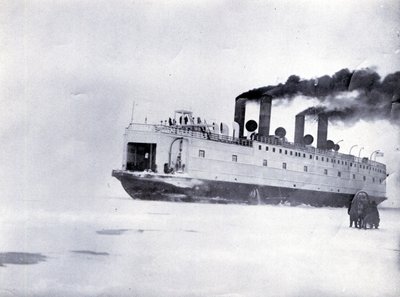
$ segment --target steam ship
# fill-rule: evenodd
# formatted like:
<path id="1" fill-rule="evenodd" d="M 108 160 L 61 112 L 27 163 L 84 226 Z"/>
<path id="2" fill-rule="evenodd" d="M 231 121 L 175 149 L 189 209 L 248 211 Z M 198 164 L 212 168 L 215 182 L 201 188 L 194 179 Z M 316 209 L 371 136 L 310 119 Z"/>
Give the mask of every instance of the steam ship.
<path id="1" fill-rule="evenodd" d="M 317 144 L 313 146 L 313 136 L 304 134 L 305 116 L 299 113 L 295 119 L 295 131 L 294 142 L 287 141 L 285 128 L 277 128 L 274 135 L 270 135 L 271 96 L 258 97 L 259 111 L 258 121 L 250 120 L 245 123 L 246 105 L 254 99 L 236 97 L 234 120 L 231 130 L 225 123 L 217 124 L 194 118 L 192 112 L 184 110 L 177 110 L 173 119 L 157 124 L 132 123 L 125 129 L 122 169 L 112 170 L 112 175 L 118 179 L 128 194 L 135 199 L 195 202 L 256 204 L 287 204 L 291 205 L 304 204 L 315 206 L 324 206 L 339 207 L 348 206 L 355 193 L 362 190 L 368 193 L 371 199 L 378 203 L 386 199 L 386 166 L 382 163 L 348 154 L 339 153 L 339 146 L 327 139 L 329 117 L 325 113 L 318 116 Z"/>

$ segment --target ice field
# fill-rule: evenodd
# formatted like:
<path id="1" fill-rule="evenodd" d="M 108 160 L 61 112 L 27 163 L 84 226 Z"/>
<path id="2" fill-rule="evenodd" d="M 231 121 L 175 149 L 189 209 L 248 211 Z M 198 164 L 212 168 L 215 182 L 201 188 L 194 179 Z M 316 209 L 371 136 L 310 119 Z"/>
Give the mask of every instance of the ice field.
<path id="1" fill-rule="evenodd" d="M 0 296 L 225 296 L 400 296 L 400 211 L 395 209 L 380 209 L 381 227 L 377 230 L 361 230 L 348 227 L 349 221 L 346 209 L 278 206 L 221 205 L 141 201 L 123 197 L 81 199 L 79 203 L 43 201 L 23 201 L 13 204 L 13 209 L 2 207 L 0 215 Z"/>

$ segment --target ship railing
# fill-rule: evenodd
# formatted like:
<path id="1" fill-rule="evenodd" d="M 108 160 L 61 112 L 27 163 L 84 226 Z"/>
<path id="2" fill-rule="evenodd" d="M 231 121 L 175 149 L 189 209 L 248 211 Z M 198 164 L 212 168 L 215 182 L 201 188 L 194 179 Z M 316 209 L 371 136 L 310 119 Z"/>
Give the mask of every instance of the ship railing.
<path id="1" fill-rule="evenodd" d="M 179 136 L 184 136 L 197 138 L 226 143 L 232 144 L 236 144 L 238 145 L 251 147 L 253 145 L 253 141 L 248 139 L 242 139 L 236 138 L 226 135 L 219 134 L 217 133 L 213 133 L 204 129 L 204 131 L 195 131 L 189 127 L 175 126 L 154 125 L 154 131 L 163 133 L 172 134 Z"/>
<path id="2" fill-rule="evenodd" d="M 231 144 L 239 144 L 237 145 L 252 147 L 253 145 L 253 140 L 247 139 L 243 139 L 235 138 L 231 136 L 214 133 L 207 133 L 207 139 L 215 141 L 228 143 Z"/>
<path id="3" fill-rule="evenodd" d="M 173 126 L 155 125 L 154 128 L 155 128 L 155 132 L 159 132 L 163 133 L 172 134 L 180 136 L 184 136 L 200 138 L 207 139 L 206 135 L 202 132 L 198 131 L 194 131 L 189 129 L 182 129 L 181 127 Z"/>

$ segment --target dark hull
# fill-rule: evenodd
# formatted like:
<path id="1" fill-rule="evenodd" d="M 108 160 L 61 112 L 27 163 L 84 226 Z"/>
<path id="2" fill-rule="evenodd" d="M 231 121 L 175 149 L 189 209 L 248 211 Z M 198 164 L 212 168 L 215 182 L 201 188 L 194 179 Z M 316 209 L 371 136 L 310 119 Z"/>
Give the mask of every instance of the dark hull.
<path id="1" fill-rule="evenodd" d="M 189 202 L 227 203 L 246 204 L 282 204 L 295 205 L 304 204 L 313 206 L 348 207 L 354 195 L 334 192 L 326 192 L 306 190 L 295 188 L 274 187 L 265 185 L 247 184 L 221 181 L 205 180 L 198 180 L 186 177 L 179 177 L 172 175 L 157 175 L 144 173 L 136 175 L 121 171 L 116 170 L 111 174 L 119 180 L 127 193 L 134 199 Z M 387 198 L 383 197 L 376 197 L 370 196 L 371 200 L 375 201 L 379 204 Z"/>

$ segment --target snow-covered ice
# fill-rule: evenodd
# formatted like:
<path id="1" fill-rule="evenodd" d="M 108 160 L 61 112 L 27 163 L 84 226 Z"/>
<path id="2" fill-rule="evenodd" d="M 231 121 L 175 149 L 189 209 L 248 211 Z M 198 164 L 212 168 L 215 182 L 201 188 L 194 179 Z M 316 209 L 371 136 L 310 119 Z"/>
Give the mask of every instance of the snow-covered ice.
<path id="1" fill-rule="evenodd" d="M 23 201 L 13 204 L 13 209 L 3 207 L 0 211 L 0 296 L 220 296 L 390 296 L 400 296 L 400 209 L 380 209 L 381 227 L 377 230 L 361 230 L 348 227 L 349 221 L 346 209 L 276 206 L 221 205 L 143 201 L 115 197 L 111 198 L 82 199 L 80 203 L 40 201 Z"/>

